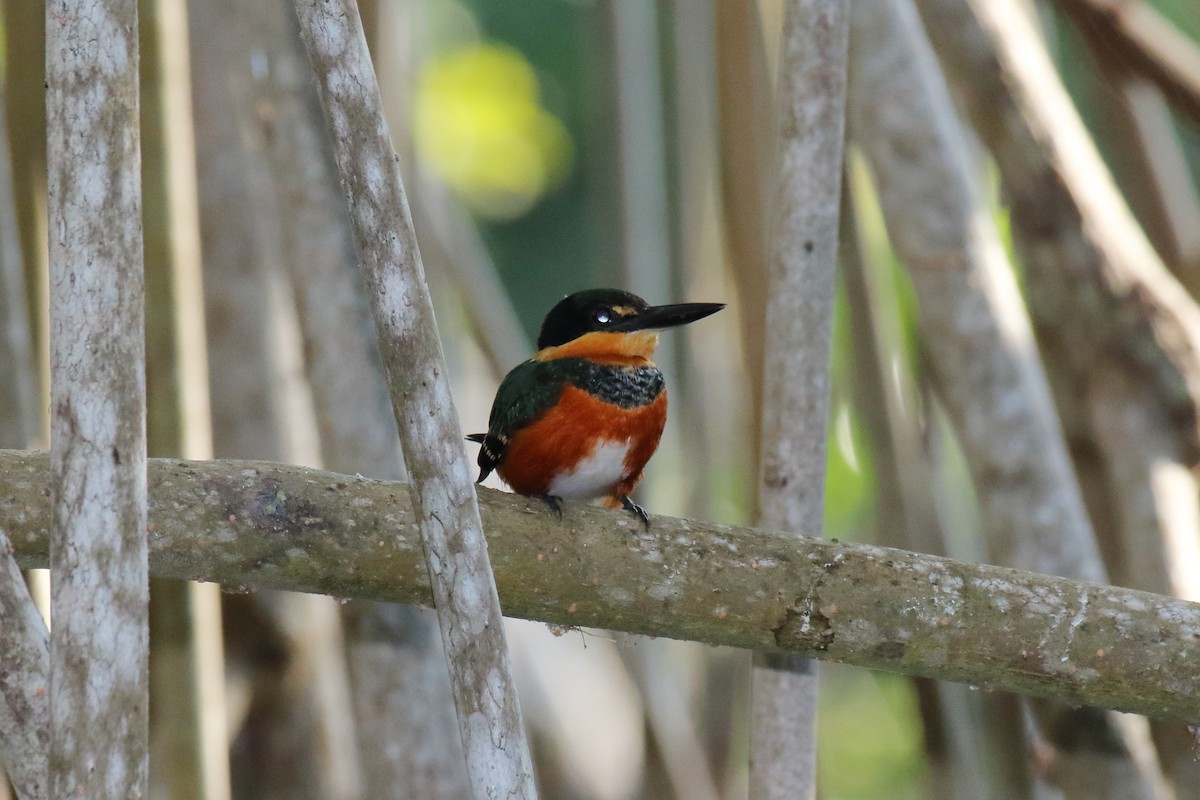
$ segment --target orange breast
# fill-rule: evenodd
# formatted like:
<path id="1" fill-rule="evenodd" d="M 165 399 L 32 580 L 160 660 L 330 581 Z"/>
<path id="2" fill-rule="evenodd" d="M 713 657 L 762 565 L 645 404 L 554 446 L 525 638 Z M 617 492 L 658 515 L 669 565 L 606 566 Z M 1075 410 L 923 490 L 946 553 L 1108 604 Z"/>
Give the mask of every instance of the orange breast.
<path id="1" fill-rule="evenodd" d="M 627 496 L 641 479 L 644 466 L 657 448 L 666 421 L 667 399 L 665 390 L 651 403 L 640 407 L 628 409 L 604 402 L 577 388 L 568 385 L 564 390 L 559 402 L 536 421 L 515 433 L 508 445 L 498 472 L 514 491 L 523 495 L 545 495 L 556 477 L 569 472 L 591 456 L 599 442 L 629 442 L 622 472 L 603 493 L 615 498 Z"/>

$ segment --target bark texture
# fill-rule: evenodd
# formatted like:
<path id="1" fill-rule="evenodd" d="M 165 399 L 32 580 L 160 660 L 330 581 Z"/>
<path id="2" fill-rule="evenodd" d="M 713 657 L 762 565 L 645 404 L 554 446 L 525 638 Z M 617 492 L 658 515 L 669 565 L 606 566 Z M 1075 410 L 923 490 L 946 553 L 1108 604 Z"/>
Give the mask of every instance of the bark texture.
<path id="1" fill-rule="evenodd" d="M 48 798 L 49 702 L 49 636 L 44 623 L 27 589 L 6 534 L 4 524 L 0 522 L 0 618 L 5 621 L 0 627 L 0 758 L 21 800 L 44 800 Z M 5 782 L 0 774 L 0 785 Z"/>
<path id="2" fill-rule="evenodd" d="M 786 5 L 779 83 L 780 111 L 779 164 L 768 285 L 758 520 L 763 526 L 800 535 L 820 535 L 823 521 L 830 358 L 844 136 L 849 3 L 793 0 Z M 757 656 L 753 670 L 750 796 L 757 800 L 816 797 L 816 723 L 817 679 L 815 665 L 798 659 Z"/>
<path id="3" fill-rule="evenodd" d="M 482 488 L 480 495 L 507 615 L 571 626 L 590 626 L 774 652 L 796 652 L 855 665 L 969 683 L 985 690 L 1008 690 L 1171 719 L 1200 720 L 1200 604 L 1124 589 L 877 547 L 829 542 L 769 531 L 658 517 L 648 534 L 621 512 L 569 504 L 561 521 L 536 501 Z M 231 591 L 282 588 L 354 598 L 428 604 L 432 596 L 407 485 L 264 462 L 150 460 L 151 559 L 155 575 L 220 582 Z M 0 453 L 0 518 L 23 568 L 46 566 L 50 515 L 47 454 L 5 450 Z"/>
<path id="4" fill-rule="evenodd" d="M 265 148 L 270 160 L 282 215 L 295 221 L 282 231 L 283 256 L 292 280 L 304 348 L 305 368 L 312 390 L 323 464 L 331 469 L 386 479 L 403 479 L 405 471 L 381 361 L 360 274 L 346 204 L 338 186 L 337 169 L 325 136 L 319 105 L 293 13 L 282 5 L 257 10 L 256 25 L 274 69 L 254 86 Z M 469 794 L 444 656 L 438 642 L 437 621 L 433 611 L 383 603 L 355 602 L 341 606 L 365 796 L 377 799 L 415 797 L 430 800 L 461 798 Z"/>
<path id="5" fill-rule="evenodd" d="M 536 798 L 530 754 L 508 662 L 500 611 L 475 495 L 450 390 L 436 324 L 399 171 L 380 104 L 378 90 L 356 6 L 351 0 L 328 3 L 297 0 L 296 8 L 337 159 L 374 316 L 419 519 L 456 705 L 472 790 L 477 798 Z"/>
<path id="6" fill-rule="evenodd" d="M 51 356 L 51 495 L 54 514 L 51 559 L 53 574 L 50 697 L 50 789 L 54 798 L 131 798 L 144 796 L 147 787 L 148 675 L 145 400 L 137 17 L 135 0 L 56 0 L 47 5 L 47 85 Z"/>

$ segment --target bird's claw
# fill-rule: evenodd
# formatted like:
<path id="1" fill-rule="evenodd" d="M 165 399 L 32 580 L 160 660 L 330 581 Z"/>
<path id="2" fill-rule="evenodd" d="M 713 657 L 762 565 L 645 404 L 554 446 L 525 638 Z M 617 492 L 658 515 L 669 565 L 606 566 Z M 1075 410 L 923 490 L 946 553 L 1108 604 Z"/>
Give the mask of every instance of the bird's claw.
<path id="1" fill-rule="evenodd" d="M 637 516 L 642 522 L 647 532 L 650 530 L 650 522 L 648 513 L 643 507 L 633 502 L 628 496 L 620 497 L 621 503 L 623 508 Z"/>
<path id="2" fill-rule="evenodd" d="M 562 497 L 546 494 L 544 495 L 536 495 L 535 497 L 545 503 L 561 520 L 563 516 L 562 503 Z"/>

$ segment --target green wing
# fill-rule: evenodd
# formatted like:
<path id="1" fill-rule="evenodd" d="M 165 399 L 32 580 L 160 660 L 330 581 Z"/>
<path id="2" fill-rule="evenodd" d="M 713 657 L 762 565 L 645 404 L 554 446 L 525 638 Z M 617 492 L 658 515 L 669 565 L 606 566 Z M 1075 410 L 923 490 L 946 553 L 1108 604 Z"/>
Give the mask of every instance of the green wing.
<path id="1" fill-rule="evenodd" d="M 469 438 L 482 444 L 477 463 L 481 470 L 478 481 L 482 481 L 502 462 L 507 444 L 514 433 L 534 420 L 557 402 L 569 378 L 570 370 L 560 361 L 541 362 L 530 360 L 519 365 L 509 372 L 498 389 L 489 418 L 489 431 L 484 437 L 474 435 Z"/>

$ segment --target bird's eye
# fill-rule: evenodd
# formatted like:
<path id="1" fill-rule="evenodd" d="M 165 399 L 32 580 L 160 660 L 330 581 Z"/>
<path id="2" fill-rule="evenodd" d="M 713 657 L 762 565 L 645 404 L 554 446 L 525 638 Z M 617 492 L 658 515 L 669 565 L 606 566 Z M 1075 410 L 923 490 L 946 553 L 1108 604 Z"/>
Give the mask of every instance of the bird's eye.
<path id="1" fill-rule="evenodd" d="M 612 313 L 611 309 L 605 308 L 600 308 L 594 312 L 594 318 L 596 322 L 603 325 L 609 323 L 612 318 Z"/>

